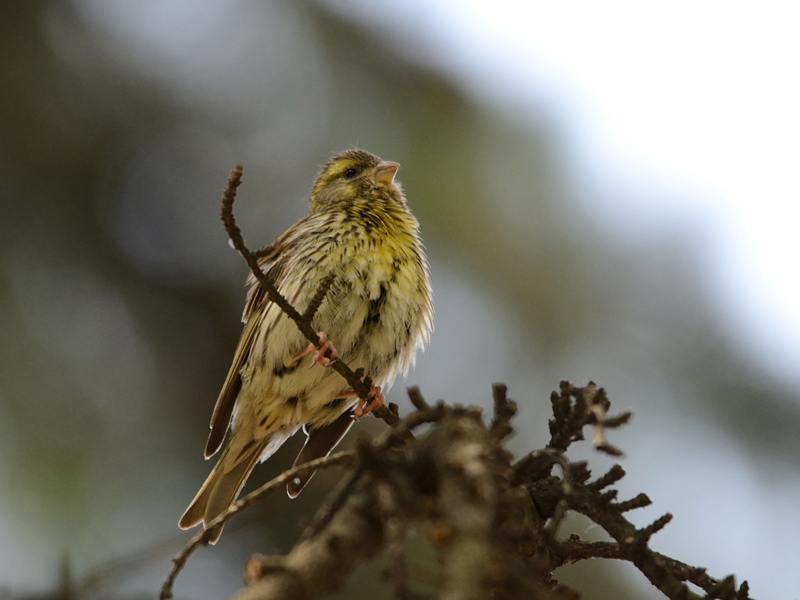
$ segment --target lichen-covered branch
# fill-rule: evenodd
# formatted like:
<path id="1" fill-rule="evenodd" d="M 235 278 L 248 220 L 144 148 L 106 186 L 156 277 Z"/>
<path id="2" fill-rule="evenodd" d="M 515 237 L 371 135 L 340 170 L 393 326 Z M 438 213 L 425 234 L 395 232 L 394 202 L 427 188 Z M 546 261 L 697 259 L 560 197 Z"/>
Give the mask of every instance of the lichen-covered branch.
<path id="1" fill-rule="evenodd" d="M 630 415 L 608 416 L 610 404 L 604 391 L 591 384 L 581 389 L 563 381 L 560 392 L 553 395 L 554 417 L 550 424 L 551 439 L 547 446 L 515 462 L 504 446 L 517 405 L 506 397 L 505 385 L 494 386 L 495 413 L 488 426 L 479 409 L 439 404 L 431 407 L 416 389 L 409 391 L 417 410 L 398 422 L 398 426 L 373 442 L 361 438 L 350 476 L 320 510 L 300 541 L 285 555 L 253 556 L 246 568 L 247 587 L 233 597 L 237 600 L 270 600 L 320 597 L 339 588 L 357 564 L 385 552 L 390 557 L 389 583 L 396 599 L 430 597 L 421 595 L 408 564 L 414 560 L 404 554 L 404 538 L 411 530 L 424 530 L 438 554 L 435 597 L 456 600 L 487 598 L 540 598 L 558 600 L 577 598 L 576 592 L 556 582 L 552 571 L 563 565 L 590 558 L 624 560 L 633 563 L 654 586 L 671 599 L 701 599 L 686 585 L 687 581 L 702 589 L 707 599 L 742 600 L 749 598 L 746 582 L 737 588 L 732 577 L 719 580 L 706 575 L 706 571 L 655 552 L 649 548 L 649 539 L 671 520 L 669 513 L 640 529 L 628 521 L 624 513 L 650 504 L 645 493 L 621 502 L 612 486 L 626 474 L 618 465 L 594 480 L 585 462 L 570 462 L 565 452 L 590 426 L 597 449 L 616 454 L 606 438 L 608 429 L 627 423 Z M 557 536 L 557 524 L 570 512 L 581 513 L 603 528 L 614 542 L 587 542 L 573 534 L 563 539 Z M 405 435 L 423 422 L 432 423 L 427 433 L 414 437 Z"/>

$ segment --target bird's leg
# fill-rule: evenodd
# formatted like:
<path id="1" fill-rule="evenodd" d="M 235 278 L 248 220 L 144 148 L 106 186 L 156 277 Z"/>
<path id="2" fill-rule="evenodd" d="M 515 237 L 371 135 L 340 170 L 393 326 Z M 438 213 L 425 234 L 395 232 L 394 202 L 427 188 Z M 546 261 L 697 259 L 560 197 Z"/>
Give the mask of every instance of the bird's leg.
<path id="1" fill-rule="evenodd" d="M 318 332 L 319 341 L 319 345 L 311 343 L 303 350 L 294 356 L 291 364 L 296 365 L 299 360 L 304 356 L 313 352 L 313 355 L 310 367 L 317 363 L 327 367 L 338 357 L 338 351 L 330 340 L 328 340 L 327 335 L 323 332 Z M 330 357 L 325 355 L 330 350 Z"/>

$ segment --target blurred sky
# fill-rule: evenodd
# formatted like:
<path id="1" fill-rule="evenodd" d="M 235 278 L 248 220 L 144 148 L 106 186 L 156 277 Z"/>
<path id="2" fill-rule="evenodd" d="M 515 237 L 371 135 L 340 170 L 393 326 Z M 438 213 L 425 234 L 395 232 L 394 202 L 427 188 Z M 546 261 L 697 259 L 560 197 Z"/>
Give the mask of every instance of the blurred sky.
<path id="1" fill-rule="evenodd" d="M 464 137 L 484 152 L 459 156 L 462 165 L 484 156 L 486 172 L 468 182 L 486 207 L 470 201 L 449 175 L 459 174 L 442 154 L 462 148 L 461 131 L 430 132 L 423 101 L 407 110 L 423 114 L 415 123 L 392 102 L 415 102 L 402 94 L 409 72 L 381 80 L 369 68 L 386 64 L 330 59 L 319 21 L 309 17 L 304 4 L 213 0 L 75 0 L 72 4 L 44 3 L 41 15 L 49 46 L 70 75 L 60 91 L 89 137 L 94 123 L 139 121 L 91 164 L 93 213 L 104 238 L 51 262 L 52 226 L 40 236 L 15 236 L 7 272 L 25 351 L 50 367 L 39 383 L 23 371 L 4 399 L 37 429 L 36 444 L 54 444 L 32 458 L 55 501 L 23 478 L 15 503 L 0 506 L 0 531 L 15 547 L 0 571 L 33 588 L 62 546 L 49 540 L 58 535 L 80 567 L 176 533 L 175 521 L 209 466 L 201 461 L 203 430 L 231 350 L 242 295 L 242 262 L 227 248 L 215 213 L 218 193 L 232 163 L 246 164 L 238 218 L 269 240 L 303 214 L 311 176 L 328 154 L 354 143 L 404 163 L 398 177 L 412 190 L 439 189 L 444 200 L 409 195 L 431 253 L 438 322 L 432 345 L 410 378 L 428 397 L 467 402 L 488 397 L 489 381 L 508 381 L 513 398 L 542 400 L 523 404 L 513 450 L 527 452 L 546 436 L 547 392 L 561 379 L 593 378 L 608 388 L 615 409 L 634 408 L 635 422 L 612 439 L 629 452 L 621 496 L 647 491 L 656 506 L 630 516 L 642 525 L 671 510 L 676 520 L 654 539 L 654 548 L 722 576 L 730 572 L 752 580 L 759 599 L 790 597 L 796 590 L 799 483 L 790 432 L 764 430 L 769 417 L 742 424 L 756 409 L 763 380 L 741 367 L 753 358 L 777 377 L 768 391 L 791 405 L 800 368 L 800 310 L 797 287 L 800 110 L 800 21 L 791 3 L 421 1 L 321 0 L 322 4 L 418 65 L 443 73 L 486 113 L 459 113 L 464 120 L 509 124 L 521 137 L 539 135 L 543 167 L 515 147 L 508 131 L 472 131 Z M 505 269 L 516 257 L 537 296 L 521 283 L 504 288 L 462 257 L 473 244 L 489 253 L 474 222 L 483 219 Z M 713 309 L 729 335 L 696 340 L 715 330 L 696 320 L 659 318 L 659 311 L 702 311 L 706 284 L 714 295 Z M 51 455 L 72 457 L 65 449 L 82 448 L 83 478 L 66 491 L 54 472 L 77 479 Z M 102 427 L 100 436 L 61 424 L 81 409 L 84 396 Z M 540 168 L 570 188 L 565 193 L 529 189 Z M 27 432 L 7 418 L 3 444 L 24 449 Z M 578 246 L 586 221 L 614 243 Z M 654 271 L 661 265 L 690 269 L 700 264 L 697 295 L 682 291 L 698 274 Z M 700 371 L 728 382 L 735 393 L 686 372 L 696 353 Z M 748 360 L 737 363 L 713 347 L 732 340 Z M 430 143 L 431 174 L 408 150 L 429 151 L 413 134 Z M 549 339 L 521 321 L 557 322 Z M 709 399 L 735 402 L 729 424 Z M 548 212 L 547 201 L 566 206 L 563 222 Z M 663 243 L 674 230 L 689 231 L 673 248 Z M 28 471 L 24 462 L 7 461 L 0 472 Z M 549 296 L 563 316 L 535 304 Z M 108 242 L 110 267 L 94 254 Z M 555 250 L 540 257 L 521 254 L 530 248 Z M 648 274 L 629 269 L 632 262 L 653 267 Z M 588 451 L 597 473 L 606 463 Z M 575 267 L 572 251 L 590 254 Z M 227 579 L 214 594 L 232 591 Z M 646 251 L 670 253 L 663 262 Z M 315 499 L 305 494 L 293 507 Z"/>
<path id="2" fill-rule="evenodd" d="M 796 231 L 800 216 L 800 109 L 800 5 L 781 0 L 763 2 L 681 1 L 638 2 L 631 0 L 545 2 L 516 0 L 407 0 L 403 2 L 360 2 L 356 12 L 350 2 L 329 2 L 348 14 L 368 18 L 372 26 L 397 31 L 405 27 L 424 40 L 423 50 L 405 46 L 408 55 L 418 55 L 459 76 L 474 94 L 500 107 L 547 109 L 560 132 L 576 184 L 590 188 L 595 210 L 600 209 L 613 228 L 642 235 L 678 221 L 694 220 L 707 239 L 708 274 L 730 326 L 767 367 L 796 379 L 800 373 L 800 236 Z M 642 187 L 663 193 L 635 194 Z"/>

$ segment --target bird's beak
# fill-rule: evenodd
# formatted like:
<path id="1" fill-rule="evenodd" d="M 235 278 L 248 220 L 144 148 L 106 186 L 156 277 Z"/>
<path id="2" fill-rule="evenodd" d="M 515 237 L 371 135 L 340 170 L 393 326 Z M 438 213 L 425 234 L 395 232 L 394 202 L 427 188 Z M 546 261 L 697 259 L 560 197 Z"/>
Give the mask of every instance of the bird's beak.
<path id="1" fill-rule="evenodd" d="M 396 173 L 400 166 L 399 163 L 388 161 L 381 161 L 375 168 L 374 175 L 375 179 L 379 182 L 387 185 L 392 183 Z"/>

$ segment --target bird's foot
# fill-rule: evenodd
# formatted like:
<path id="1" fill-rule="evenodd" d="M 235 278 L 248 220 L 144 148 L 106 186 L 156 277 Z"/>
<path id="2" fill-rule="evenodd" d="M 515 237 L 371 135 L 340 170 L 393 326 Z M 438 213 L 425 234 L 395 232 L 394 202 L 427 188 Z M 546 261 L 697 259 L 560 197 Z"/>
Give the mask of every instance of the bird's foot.
<path id="1" fill-rule="evenodd" d="M 294 365 L 305 355 L 313 353 L 313 355 L 310 367 L 318 363 L 325 367 L 329 366 L 334 362 L 338 355 L 338 351 L 324 332 L 318 332 L 319 341 L 319 345 L 311 343 L 303 350 L 294 356 L 291 363 Z"/>
<path id="2" fill-rule="evenodd" d="M 382 406 L 385 402 L 385 398 L 381 391 L 381 387 L 379 386 L 370 385 L 370 390 L 368 394 L 368 401 L 360 398 L 354 412 L 355 417 L 359 418 Z"/>

